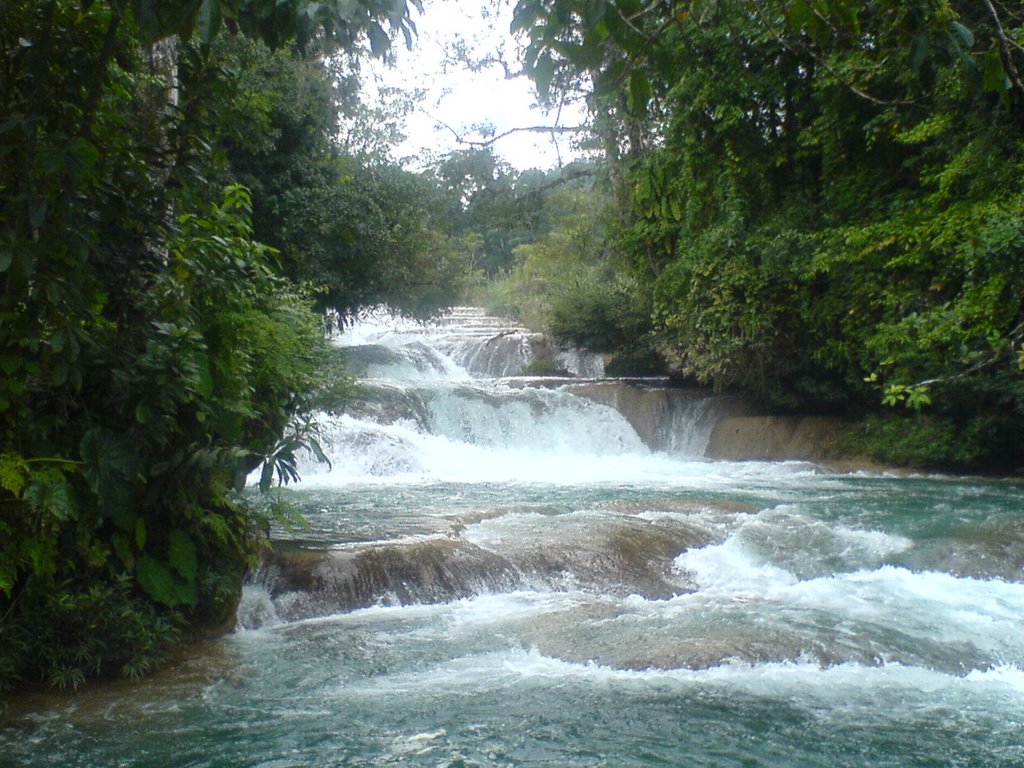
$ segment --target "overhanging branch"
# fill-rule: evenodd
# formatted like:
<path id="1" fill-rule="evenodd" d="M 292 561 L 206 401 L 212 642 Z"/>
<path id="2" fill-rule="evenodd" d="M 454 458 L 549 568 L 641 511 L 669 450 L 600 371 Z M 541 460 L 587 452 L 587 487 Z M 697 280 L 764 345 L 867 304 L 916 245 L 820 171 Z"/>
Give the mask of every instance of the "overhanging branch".
<path id="1" fill-rule="evenodd" d="M 520 133 L 530 133 L 554 135 L 586 132 L 590 128 L 584 125 L 574 126 L 545 125 L 521 126 L 509 129 L 485 139 L 471 139 L 443 121 L 433 118 L 441 126 L 452 134 L 457 143 L 474 147 L 488 147 L 509 136 Z"/>
<path id="2" fill-rule="evenodd" d="M 995 37 L 998 44 L 999 56 L 1005 73 L 1010 82 L 1010 89 L 1014 94 L 1019 102 L 1024 100 L 1024 85 L 1013 58 L 1011 48 L 1012 44 L 1006 33 L 1000 18 L 991 0 L 982 0 L 995 24 Z"/>

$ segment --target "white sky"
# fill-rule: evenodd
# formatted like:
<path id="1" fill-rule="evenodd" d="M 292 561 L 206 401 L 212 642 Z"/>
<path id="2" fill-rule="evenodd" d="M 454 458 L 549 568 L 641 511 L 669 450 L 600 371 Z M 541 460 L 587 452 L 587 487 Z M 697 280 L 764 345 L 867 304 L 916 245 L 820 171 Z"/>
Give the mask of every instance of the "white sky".
<path id="1" fill-rule="evenodd" d="M 559 120 L 555 114 L 546 115 L 539 109 L 531 80 L 524 76 L 506 78 L 504 68 L 497 62 L 472 73 L 460 62 L 446 61 L 446 53 L 459 38 L 465 41 L 472 58 L 501 57 L 514 72 L 521 69 L 516 42 L 508 32 L 514 0 L 466 3 L 452 0 L 426 0 L 423 14 L 413 13 L 418 32 L 412 52 L 400 40 L 393 46 L 397 64 L 392 69 L 376 62 L 371 70 L 382 85 L 424 91 L 416 109 L 406 117 L 403 133 L 409 138 L 395 149 L 395 158 L 411 167 L 428 165 L 431 156 L 461 147 L 453 131 L 473 141 L 483 138 L 472 126 L 486 123 L 492 125 L 496 135 L 513 128 L 543 125 L 578 125 L 584 121 L 581 112 L 564 110 Z M 519 169 L 536 168 L 548 169 L 573 159 L 572 134 L 516 133 L 498 140 L 493 146 L 495 154 Z"/>

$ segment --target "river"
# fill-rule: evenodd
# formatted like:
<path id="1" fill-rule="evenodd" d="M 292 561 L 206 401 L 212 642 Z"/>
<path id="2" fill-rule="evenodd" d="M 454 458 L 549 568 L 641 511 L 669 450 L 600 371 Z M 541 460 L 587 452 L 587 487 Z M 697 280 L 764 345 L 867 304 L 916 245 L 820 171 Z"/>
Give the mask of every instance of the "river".
<path id="1" fill-rule="evenodd" d="M 245 587 L 238 632 L 193 650 L 189 657 L 148 680 L 96 686 L 69 697 L 38 696 L 0 729 L 0 764 L 7 766 L 265 766 L 786 766 L 1017 766 L 1024 761 L 1024 485 L 1008 481 L 827 471 L 807 462 L 713 462 L 701 456 L 718 401 L 681 393 L 667 435 L 646 439 L 590 384 L 522 376 L 539 349 L 535 336 L 473 310 L 461 310 L 431 325 L 418 325 L 381 315 L 350 328 L 339 341 L 364 379 L 365 402 L 343 414 L 323 418 L 329 465 L 305 464 L 302 482 L 285 491 L 308 525 L 274 532 L 278 554 Z M 600 377 L 600 361 L 563 353 L 557 365 L 579 378 Z"/>

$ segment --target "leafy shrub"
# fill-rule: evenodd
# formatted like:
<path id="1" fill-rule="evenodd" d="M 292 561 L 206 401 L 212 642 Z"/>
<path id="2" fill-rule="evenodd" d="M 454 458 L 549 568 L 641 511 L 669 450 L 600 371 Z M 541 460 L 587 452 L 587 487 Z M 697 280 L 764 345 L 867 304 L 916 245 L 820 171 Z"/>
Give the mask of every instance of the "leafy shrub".
<path id="1" fill-rule="evenodd" d="M 568 371 L 556 360 L 552 358 L 543 357 L 532 360 L 525 370 L 525 375 L 540 376 L 549 376 L 556 377 L 569 375 Z"/>
<path id="2" fill-rule="evenodd" d="M 132 580 L 127 574 L 120 574 L 113 579 L 68 585 L 44 595 L 23 594 L 24 606 L 31 606 L 31 613 L 17 605 L 0 628 L 0 664 L 3 671 L 0 682 L 9 684 L 27 669 L 37 670 L 41 682 L 60 688 L 76 688 L 89 677 L 114 674 L 135 678 L 143 676 L 163 660 L 170 645 L 179 635 L 182 627 L 182 616 L 178 613 L 165 611 L 135 593 Z"/>
<path id="3" fill-rule="evenodd" d="M 1019 471 L 1024 464 L 1024 452 L 1017 439 L 1024 427 L 1020 420 L 1006 415 L 983 415 L 961 422 L 947 416 L 903 414 L 868 415 L 843 437 L 843 450 L 848 453 L 867 456 L 883 463 L 897 466 L 994 472 Z"/>
<path id="4" fill-rule="evenodd" d="M 36 425 L 25 425 L 23 434 L 52 455 L 32 456 L 8 450 L 0 459 L 0 607 L 5 641 L 0 644 L 0 688 L 31 681 L 75 686 L 88 676 L 143 673 L 157 661 L 163 646 L 183 628 L 219 626 L 230 619 L 245 570 L 261 543 L 267 522 L 234 497 L 239 479 L 262 462 L 270 479 L 293 480 L 297 451 L 316 442 L 307 418 L 320 399 L 320 365 L 328 346 L 306 295 L 272 272 L 272 252 L 250 239 L 248 192 L 233 186 L 220 204 L 181 218 L 181 231 L 169 244 L 168 264 L 149 278 L 122 315 L 98 321 L 93 332 L 104 340 L 83 350 L 77 370 L 84 386 L 77 399 L 49 418 L 62 426 L 52 439 Z"/>

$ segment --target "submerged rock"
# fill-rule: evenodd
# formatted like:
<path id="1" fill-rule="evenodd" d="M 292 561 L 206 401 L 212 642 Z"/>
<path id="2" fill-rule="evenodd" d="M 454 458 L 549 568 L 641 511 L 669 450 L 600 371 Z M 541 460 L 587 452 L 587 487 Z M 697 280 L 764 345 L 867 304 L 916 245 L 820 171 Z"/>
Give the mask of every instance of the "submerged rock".
<path id="1" fill-rule="evenodd" d="M 687 549 L 707 546 L 717 535 L 700 525 L 673 518 L 651 520 L 638 514 L 595 512 L 600 522 L 575 516 L 541 516 L 529 513 L 493 511 L 463 523 L 458 536 L 439 535 L 360 545 L 326 552 L 304 551 L 268 551 L 259 573 L 254 575 L 252 620 L 259 626 L 270 620 L 286 622 L 346 612 L 377 605 L 438 604 L 482 594 L 507 592 L 524 588 L 623 596 L 636 595 L 653 600 L 667 599 L 691 590 L 690 583 L 673 568 L 674 559 Z M 474 526 L 492 526 L 486 530 L 468 530 Z"/>

